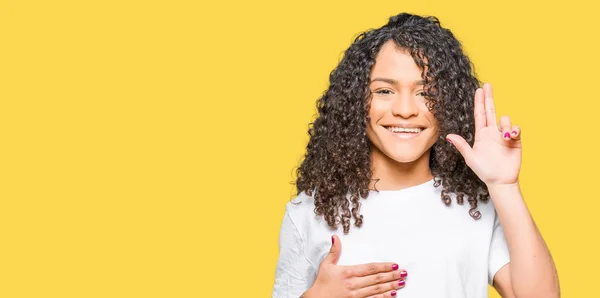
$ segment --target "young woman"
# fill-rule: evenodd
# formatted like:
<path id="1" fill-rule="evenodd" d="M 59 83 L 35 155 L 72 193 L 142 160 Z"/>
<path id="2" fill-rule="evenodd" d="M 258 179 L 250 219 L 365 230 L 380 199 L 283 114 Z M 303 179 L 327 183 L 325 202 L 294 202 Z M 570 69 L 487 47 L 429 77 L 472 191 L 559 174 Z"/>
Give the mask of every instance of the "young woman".
<path id="1" fill-rule="evenodd" d="M 385 26 L 362 33 L 348 49 L 340 63 L 330 76 L 330 86 L 318 102 L 318 116 L 309 131 L 310 139 L 305 157 L 297 172 L 297 197 L 287 204 L 280 234 L 280 252 L 272 297 L 459 297 L 464 298 L 487 297 L 487 283 L 493 285 L 502 297 L 559 297 L 559 284 L 553 260 L 527 208 L 520 191 L 518 176 L 521 163 L 521 130 L 504 115 L 497 123 L 491 85 L 486 83 L 481 89 L 458 40 L 433 17 L 400 14 L 391 18 Z"/>

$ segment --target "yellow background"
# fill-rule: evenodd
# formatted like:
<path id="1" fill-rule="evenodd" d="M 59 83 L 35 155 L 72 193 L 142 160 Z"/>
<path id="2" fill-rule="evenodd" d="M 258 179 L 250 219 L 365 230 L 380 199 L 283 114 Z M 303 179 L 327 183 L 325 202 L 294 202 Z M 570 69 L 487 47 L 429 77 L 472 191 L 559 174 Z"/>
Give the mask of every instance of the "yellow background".
<path id="1" fill-rule="evenodd" d="M 278 249 L 278 233 L 286 202 L 293 196 L 293 172 L 303 154 L 308 123 L 313 119 L 315 102 L 327 86 L 328 76 L 357 33 L 383 25 L 389 16 L 404 11 L 438 16 L 463 42 L 481 79 L 494 84 L 498 114 L 508 114 L 523 128 L 525 148 L 521 179 L 526 199 L 558 265 L 563 297 L 596 297 L 600 263 L 598 238 L 600 199 L 598 192 L 598 52 L 598 9 L 587 1 L 563 1 L 559 3 L 518 1 L 356 1 L 237 1 L 48 1 L 0 1 L 0 297 L 270 297 Z"/>

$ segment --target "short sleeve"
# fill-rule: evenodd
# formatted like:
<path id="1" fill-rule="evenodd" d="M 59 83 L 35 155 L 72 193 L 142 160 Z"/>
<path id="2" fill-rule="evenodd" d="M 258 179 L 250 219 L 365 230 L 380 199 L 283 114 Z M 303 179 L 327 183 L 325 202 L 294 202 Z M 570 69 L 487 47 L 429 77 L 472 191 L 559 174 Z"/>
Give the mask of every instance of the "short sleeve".
<path id="1" fill-rule="evenodd" d="M 308 289 L 316 273 L 314 268 L 308 260 L 304 252 L 304 245 L 299 232 L 296 226 L 292 220 L 289 213 L 286 211 L 282 224 L 279 237 L 279 255 L 276 268 L 275 279 L 272 295 L 273 298 L 298 298 Z"/>
<path id="2" fill-rule="evenodd" d="M 494 224 L 490 246 L 488 264 L 488 283 L 493 286 L 493 279 L 495 275 L 502 267 L 510 262 L 509 252 L 504 232 L 502 227 L 498 216 L 496 212 L 494 212 Z"/>

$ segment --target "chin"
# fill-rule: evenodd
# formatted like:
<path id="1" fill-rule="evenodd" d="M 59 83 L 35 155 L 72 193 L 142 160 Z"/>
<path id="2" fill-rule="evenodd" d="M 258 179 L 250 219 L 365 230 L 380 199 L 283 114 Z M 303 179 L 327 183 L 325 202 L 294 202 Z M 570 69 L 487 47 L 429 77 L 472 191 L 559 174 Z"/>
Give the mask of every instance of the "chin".
<path id="1" fill-rule="evenodd" d="M 390 159 L 396 162 L 401 163 L 411 163 L 416 161 L 422 158 L 426 155 L 428 155 L 429 149 L 430 147 L 425 144 L 417 142 L 411 143 L 397 144 L 383 144 L 380 153 L 382 153 Z"/>
<path id="2" fill-rule="evenodd" d="M 394 161 L 400 163 L 411 163 L 416 161 L 424 155 L 422 154 L 416 154 L 418 153 L 412 154 L 388 154 L 386 153 L 387 156 Z"/>

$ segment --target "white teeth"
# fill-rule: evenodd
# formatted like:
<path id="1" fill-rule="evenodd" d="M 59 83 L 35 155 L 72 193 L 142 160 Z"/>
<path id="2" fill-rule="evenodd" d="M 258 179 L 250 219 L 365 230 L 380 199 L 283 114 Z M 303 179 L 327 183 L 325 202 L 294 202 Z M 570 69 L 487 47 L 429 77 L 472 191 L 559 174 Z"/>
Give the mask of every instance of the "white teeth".
<path id="1" fill-rule="evenodd" d="M 403 132 L 414 133 L 418 133 L 422 131 L 422 129 L 420 128 L 409 128 L 391 127 L 386 128 L 392 132 Z"/>

